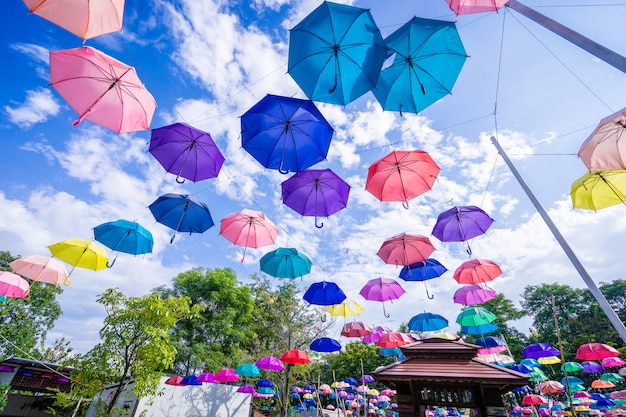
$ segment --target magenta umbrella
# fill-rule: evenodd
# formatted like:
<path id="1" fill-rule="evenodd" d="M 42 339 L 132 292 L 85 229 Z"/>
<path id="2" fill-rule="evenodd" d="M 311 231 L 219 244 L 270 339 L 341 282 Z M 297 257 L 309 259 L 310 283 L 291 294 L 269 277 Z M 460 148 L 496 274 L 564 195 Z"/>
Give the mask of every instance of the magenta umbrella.
<path id="1" fill-rule="evenodd" d="M 404 233 L 395 236 L 384 241 L 377 254 L 385 263 L 405 266 L 424 261 L 434 252 L 435 248 L 427 237 L 419 235 L 411 235 Z"/>
<path id="2" fill-rule="evenodd" d="M 247 247 L 256 248 L 263 247 L 274 243 L 276 239 L 278 232 L 277 228 L 270 220 L 265 217 L 264 213 L 247 209 L 245 209 L 240 212 L 231 213 L 221 220 L 220 230 L 220 234 L 230 241 L 234 244 L 245 247 L 241 262 L 244 262 Z"/>
<path id="3" fill-rule="evenodd" d="M 468 306 L 471 305 L 482 304 L 496 297 L 496 292 L 488 287 L 484 287 L 479 285 L 474 284 L 463 286 L 456 290 L 453 296 L 454 303 L 460 304 Z"/>
<path id="4" fill-rule="evenodd" d="M 406 292 L 399 283 L 392 279 L 388 278 L 374 278 L 376 279 L 369 280 L 361 290 L 360 293 L 366 300 L 377 301 L 381 302 L 383 305 L 383 310 L 385 317 L 389 317 L 385 309 L 384 302 L 387 301 L 392 301 L 398 298 Z"/>
<path id="5" fill-rule="evenodd" d="M 214 379 L 214 381 L 220 383 L 224 383 L 233 382 L 239 380 L 239 375 L 236 374 L 233 369 L 229 368 L 223 368 L 215 374 Z"/>
<path id="6" fill-rule="evenodd" d="M 150 129 L 150 125 L 156 106 L 156 102 L 136 74 L 135 69 L 89 46 L 84 46 L 79 48 L 50 52 L 50 84 L 80 117 L 72 124 L 75 126 L 85 119 L 118 133 L 131 132 Z"/>
<path id="7" fill-rule="evenodd" d="M 29 294 L 30 287 L 27 281 L 18 275 L 8 272 L 4 271 L 0 271 L 0 295 L 5 297 L 18 298 L 28 298 Z"/>
<path id="8" fill-rule="evenodd" d="M 452 11 L 457 15 L 469 14 L 495 11 L 504 6 L 508 0 L 446 0 Z"/>
<path id="9" fill-rule="evenodd" d="M 280 359 L 273 356 L 265 356 L 256 361 L 255 365 L 261 369 L 273 371 L 281 371 L 285 369 Z"/>

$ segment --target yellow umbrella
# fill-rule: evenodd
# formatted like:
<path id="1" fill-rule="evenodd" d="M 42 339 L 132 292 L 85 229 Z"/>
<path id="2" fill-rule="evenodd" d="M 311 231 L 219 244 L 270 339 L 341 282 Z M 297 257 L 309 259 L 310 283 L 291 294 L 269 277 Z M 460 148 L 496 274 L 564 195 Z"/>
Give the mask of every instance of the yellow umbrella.
<path id="1" fill-rule="evenodd" d="M 341 304 L 331 305 L 326 308 L 326 312 L 334 316 L 344 316 L 342 317 L 355 316 L 360 314 L 365 310 L 357 302 L 351 299 L 345 299 Z"/>
<path id="2" fill-rule="evenodd" d="M 611 171 L 588 172 L 573 183 L 571 189 L 571 195 L 573 206 L 577 208 L 593 210 L 597 210 L 619 204 L 626 204 L 626 170 L 609 170 Z"/>
<path id="3" fill-rule="evenodd" d="M 561 359 L 555 356 L 548 356 L 550 357 L 546 357 L 538 358 L 537 360 L 540 364 L 544 365 L 548 365 L 561 363 Z"/>
<path id="4" fill-rule="evenodd" d="M 434 338 L 439 338 L 449 340 L 459 340 L 459 336 L 455 334 L 443 332 L 439 332 L 441 333 L 435 333 L 428 336 L 427 339 Z"/>
<path id="5" fill-rule="evenodd" d="M 55 243 L 47 247 L 53 256 L 71 265 L 72 267 L 71 273 L 75 267 L 79 267 L 94 270 L 99 270 L 107 268 L 108 256 L 105 248 L 95 242 L 76 238 L 72 238 L 67 240 Z"/>

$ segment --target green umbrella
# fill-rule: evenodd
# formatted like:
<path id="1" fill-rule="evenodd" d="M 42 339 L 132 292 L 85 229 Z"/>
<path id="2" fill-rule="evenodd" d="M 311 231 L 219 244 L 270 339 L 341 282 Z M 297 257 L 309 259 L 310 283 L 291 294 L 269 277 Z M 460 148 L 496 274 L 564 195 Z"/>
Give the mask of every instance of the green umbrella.
<path id="1" fill-rule="evenodd" d="M 561 370 L 562 372 L 564 368 L 568 373 L 572 372 L 576 372 L 580 371 L 584 368 L 583 367 L 580 363 L 576 362 L 566 362 L 561 366 Z"/>
<path id="2" fill-rule="evenodd" d="M 549 379 L 545 373 L 544 372 L 544 371 L 539 368 L 535 368 L 532 372 L 528 374 L 530 377 L 530 381 L 535 382 L 540 382 L 545 381 Z"/>
<path id="3" fill-rule="evenodd" d="M 623 377 L 615 373 L 605 373 L 600 376 L 600 379 L 604 381 L 617 382 L 623 381 L 624 379 Z"/>
<path id="4" fill-rule="evenodd" d="M 242 377 L 260 377 L 260 370 L 256 365 L 248 363 L 244 364 L 242 364 L 238 366 L 235 370 L 235 374 L 236 374 Z"/>
<path id="5" fill-rule="evenodd" d="M 456 322 L 457 323 L 462 326 L 479 326 L 490 323 L 494 322 L 497 318 L 494 314 L 490 312 L 486 309 L 482 307 L 471 307 L 463 310 L 457 317 Z"/>
<path id="6" fill-rule="evenodd" d="M 570 392 L 576 392 L 585 391 L 586 389 L 583 385 L 579 384 L 571 384 L 570 387 Z"/>

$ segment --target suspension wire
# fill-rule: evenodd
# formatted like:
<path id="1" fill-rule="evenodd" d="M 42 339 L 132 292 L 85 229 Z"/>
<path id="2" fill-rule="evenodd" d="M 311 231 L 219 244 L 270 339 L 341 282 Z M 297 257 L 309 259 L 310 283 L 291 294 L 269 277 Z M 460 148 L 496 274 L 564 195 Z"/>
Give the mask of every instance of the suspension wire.
<path id="1" fill-rule="evenodd" d="M 23 357 L 33 361 L 37 363 L 46 369 L 53 373 L 63 377 L 67 377 L 67 375 L 61 373 L 55 369 L 51 367 L 45 362 L 41 360 L 35 359 L 31 354 L 20 347 L 8 339 L 0 333 L 0 338 L 17 350 L 23 355 Z"/>

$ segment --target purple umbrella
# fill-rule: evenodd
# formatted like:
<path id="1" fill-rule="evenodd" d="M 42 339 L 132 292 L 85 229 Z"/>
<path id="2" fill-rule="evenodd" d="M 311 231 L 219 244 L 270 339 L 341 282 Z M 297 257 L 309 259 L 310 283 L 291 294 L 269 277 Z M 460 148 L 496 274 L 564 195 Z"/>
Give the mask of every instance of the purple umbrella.
<path id="1" fill-rule="evenodd" d="M 386 278 L 377 278 L 375 279 L 369 280 L 361 290 L 360 293 L 366 300 L 378 301 L 383 303 L 383 310 L 385 317 L 389 317 L 385 310 L 384 301 L 391 301 L 398 298 L 406 292 L 399 283 L 392 279 Z"/>
<path id="2" fill-rule="evenodd" d="M 282 183 L 282 198 L 284 204 L 300 214 L 304 216 L 315 216 L 315 225 L 319 228 L 323 227 L 323 223 L 318 225 L 317 217 L 327 217 L 346 207 L 350 190 L 350 186 L 330 169 L 318 170 L 305 170 L 296 174 Z"/>
<path id="3" fill-rule="evenodd" d="M 368 374 L 364 375 L 358 380 L 363 383 L 368 383 L 373 382 L 375 381 L 373 377 L 370 375 L 366 375 Z"/>
<path id="4" fill-rule="evenodd" d="M 522 352 L 522 356 L 525 358 L 531 358 L 535 359 L 545 357 L 556 356 L 560 356 L 560 351 L 553 346 L 547 343 L 535 343 L 525 347 Z"/>
<path id="5" fill-rule="evenodd" d="M 496 297 L 496 292 L 488 287 L 483 287 L 479 285 L 466 285 L 456 290 L 453 296 L 454 303 L 465 305 L 467 306 L 472 305 L 482 304 Z"/>
<path id="6" fill-rule="evenodd" d="M 470 239 L 485 233 L 494 221 L 488 214 L 481 209 L 475 206 L 456 206 L 438 215 L 439 216 L 433 229 L 432 234 L 443 242 L 464 242 Z M 467 243 L 467 251 L 471 256 L 471 248 Z"/>
<path id="7" fill-rule="evenodd" d="M 256 361 L 255 365 L 260 368 L 265 370 L 276 371 L 280 371 L 284 370 L 284 366 L 280 360 L 281 359 L 271 356 L 265 356 Z"/>
<path id="8" fill-rule="evenodd" d="M 241 385 L 237 390 L 237 392 L 242 393 L 250 394 L 254 394 L 255 392 L 255 390 L 253 386 L 249 385 Z"/>
<path id="9" fill-rule="evenodd" d="M 152 130 L 149 151 L 165 169 L 166 171 L 176 175 L 176 181 L 182 184 L 181 176 L 194 182 L 217 177 L 225 159 L 208 133 L 192 127 L 184 123 L 177 123 Z"/>
<path id="10" fill-rule="evenodd" d="M 604 368 L 600 363 L 593 361 L 585 361 L 581 363 L 583 367 L 582 372 L 585 373 L 597 373 L 601 372 L 605 369 Z"/>

